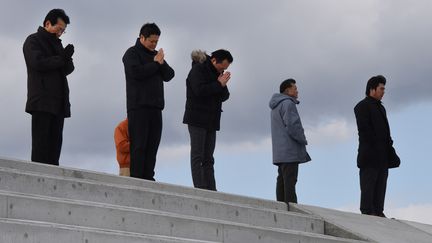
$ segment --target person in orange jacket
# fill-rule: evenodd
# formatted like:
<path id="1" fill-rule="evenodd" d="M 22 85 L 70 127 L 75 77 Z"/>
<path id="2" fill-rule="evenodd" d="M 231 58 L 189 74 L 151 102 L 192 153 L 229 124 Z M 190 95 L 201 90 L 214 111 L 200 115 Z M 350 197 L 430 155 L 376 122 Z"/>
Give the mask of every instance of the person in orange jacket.
<path id="1" fill-rule="evenodd" d="M 117 160 L 119 164 L 119 169 L 120 167 L 119 174 L 121 176 L 130 176 L 130 148 L 128 128 L 128 120 L 126 117 L 126 119 L 119 123 L 115 129 L 114 134 L 115 145 L 116 147 Z"/>

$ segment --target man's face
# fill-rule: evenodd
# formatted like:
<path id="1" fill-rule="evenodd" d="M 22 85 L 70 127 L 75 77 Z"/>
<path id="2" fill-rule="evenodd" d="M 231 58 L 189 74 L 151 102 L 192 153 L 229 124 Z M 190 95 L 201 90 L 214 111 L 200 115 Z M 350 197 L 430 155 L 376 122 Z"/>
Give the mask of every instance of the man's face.
<path id="1" fill-rule="evenodd" d="M 296 84 L 292 84 L 292 86 L 286 89 L 284 93 L 289 96 L 293 97 L 297 99 L 298 97 L 298 90 Z"/>
<path id="2" fill-rule="evenodd" d="M 148 49 L 152 51 L 154 51 L 155 50 L 159 39 L 159 35 L 150 35 L 150 36 L 146 38 L 142 35 L 140 37 L 140 41 L 143 46 Z"/>
<path id="3" fill-rule="evenodd" d="M 385 91 L 385 85 L 381 83 L 379 83 L 378 87 L 375 89 L 370 89 L 370 96 L 378 100 L 381 100 L 383 98 Z"/>
<path id="4" fill-rule="evenodd" d="M 56 34 L 56 37 L 59 38 L 65 31 L 67 26 L 65 22 L 62 19 L 58 18 L 57 21 L 58 22 L 54 25 L 52 25 L 50 21 L 46 21 L 45 26 L 45 28 L 49 33 Z"/>
<path id="5" fill-rule="evenodd" d="M 230 64 L 228 60 L 226 60 L 226 59 L 219 63 L 218 64 L 215 58 L 212 58 L 211 61 L 213 65 L 217 71 L 218 73 L 222 73 L 228 68 Z"/>

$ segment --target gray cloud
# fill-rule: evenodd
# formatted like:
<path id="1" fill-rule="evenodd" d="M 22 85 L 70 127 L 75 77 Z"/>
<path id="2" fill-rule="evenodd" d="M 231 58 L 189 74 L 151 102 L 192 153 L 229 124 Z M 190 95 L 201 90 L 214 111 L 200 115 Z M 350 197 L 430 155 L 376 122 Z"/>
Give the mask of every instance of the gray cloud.
<path id="1" fill-rule="evenodd" d="M 304 122 L 311 126 L 329 118 L 353 119 L 352 106 L 364 96 L 365 83 L 370 76 L 383 73 L 388 79 L 386 104 L 395 110 L 419 101 L 430 100 L 432 88 L 430 77 L 431 50 L 428 45 L 432 42 L 430 9 L 432 4 L 428 1 L 412 1 L 409 6 L 403 1 L 288 1 L 220 1 L 214 2 L 193 0 L 183 1 L 161 1 L 145 4 L 141 1 L 80 1 L 55 3 L 27 1 L 23 3 L 8 0 L 4 0 L 0 12 L 0 31 L 1 109 L 8 111 L 8 115 L 2 115 L 1 122 L 7 125 L 0 128 L 0 153 L 25 158 L 29 155 L 30 119 L 24 112 L 25 96 L 25 68 L 21 47 L 26 36 L 35 31 L 49 9 L 56 7 L 64 8 L 71 18 L 71 23 L 63 39 L 64 43 L 74 43 L 76 48 L 75 58 L 76 70 L 69 78 L 71 91 L 72 117 L 65 122 L 65 136 L 64 157 L 72 159 L 79 155 L 97 157 L 101 155 L 114 156 L 112 134 L 115 126 L 125 115 L 125 82 L 121 58 L 125 50 L 134 43 L 142 23 L 155 21 L 163 29 L 159 46 L 165 49 L 167 60 L 176 71 L 176 77 L 166 85 L 166 104 L 162 146 L 188 143 L 186 128 L 181 122 L 184 109 L 185 95 L 185 79 L 190 68 L 190 51 L 199 48 L 210 52 L 219 48 L 225 48 L 233 52 L 234 62 L 230 68 L 233 75 L 230 82 L 231 98 L 225 103 L 219 142 L 257 141 L 269 135 L 268 102 L 271 95 L 278 90 L 279 83 L 290 76 L 296 78 L 300 89 L 301 111 Z"/>

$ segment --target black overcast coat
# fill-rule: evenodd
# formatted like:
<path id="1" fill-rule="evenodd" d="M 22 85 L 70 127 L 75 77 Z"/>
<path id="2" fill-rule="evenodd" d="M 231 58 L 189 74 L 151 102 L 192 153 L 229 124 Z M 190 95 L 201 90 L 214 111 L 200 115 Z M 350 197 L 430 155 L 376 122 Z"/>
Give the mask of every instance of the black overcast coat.
<path id="1" fill-rule="evenodd" d="M 206 60 L 202 63 L 194 62 L 188 76 L 186 81 L 187 97 L 184 116 L 183 123 L 211 130 L 220 130 L 220 121 L 222 109 L 222 102 L 226 101 L 230 96 L 227 86 L 223 87 L 218 80 L 219 74 L 211 62 L 209 57 L 207 56 Z"/>
<path id="2" fill-rule="evenodd" d="M 28 36 L 24 43 L 23 48 L 24 56 L 27 68 L 27 92 L 26 112 L 31 113 L 35 111 L 39 111 L 51 113 L 58 116 L 70 117 L 70 112 L 69 91 L 68 82 L 66 76 L 70 74 L 74 69 L 74 67 L 72 59 L 65 59 L 63 56 L 64 49 L 60 39 L 58 39 L 55 35 L 48 32 L 42 27 L 39 27 L 37 32 Z"/>
<path id="3" fill-rule="evenodd" d="M 355 106 L 354 110 L 358 129 L 359 141 L 357 164 L 358 168 L 367 168 L 371 167 L 376 168 L 389 168 L 389 160 L 392 156 L 391 152 L 393 141 L 390 134 L 390 130 L 385 109 L 381 102 L 371 97 L 366 97 Z"/>
<path id="4" fill-rule="evenodd" d="M 150 108 L 163 109 L 165 104 L 164 99 L 164 94 L 163 81 L 170 81 L 174 76 L 174 70 L 170 67 L 166 61 L 162 65 L 154 61 L 154 57 L 158 52 L 149 50 L 142 45 L 138 38 L 135 45 L 131 47 L 124 53 L 123 60 L 126 78 L 127 110 L 128 111 L 145 107 Z"/>

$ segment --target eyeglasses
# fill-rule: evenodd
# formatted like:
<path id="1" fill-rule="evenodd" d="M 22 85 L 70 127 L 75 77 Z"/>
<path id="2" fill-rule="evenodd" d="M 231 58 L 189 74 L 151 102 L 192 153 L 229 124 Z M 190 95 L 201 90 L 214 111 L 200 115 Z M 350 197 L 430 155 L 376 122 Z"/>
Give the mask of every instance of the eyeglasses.
<path id="1" fill-rule="evenodd" d="M 66 29 L 61 27 L 57 25 L 57 28 L 56 26 L 58 33 L 62 34 L 66 34 Z"/>

